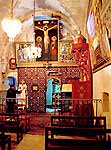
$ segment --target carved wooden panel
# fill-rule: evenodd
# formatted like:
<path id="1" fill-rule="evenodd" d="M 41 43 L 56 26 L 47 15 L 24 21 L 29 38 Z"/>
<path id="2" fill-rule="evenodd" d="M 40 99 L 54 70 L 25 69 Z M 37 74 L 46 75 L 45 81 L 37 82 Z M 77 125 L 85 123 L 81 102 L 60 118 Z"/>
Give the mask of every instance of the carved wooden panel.
<path id="1" fill-rule="evenodd" d="M 36 68 L 38 67 L 30 68 L 18 68 L 18 81 L 24 80 L 27 85 L 28 89 L 28 106 L 30 111 L 35 112 L 45 112 L 46 94 L 46 90 L 47 80 L 50 78 L 56 78 L 60 80 L 61 80 L 62 85 L 64 83 L 68 83 L 69 78 L 72 79 L 76 79 L 80 78 L 80 74 L 79 67 L 74 67 L 69 66 L 65 67 L 54 67 L 48 68 L 42 67 Z M 38 86 L 38 90 L 33 90 L 33 85 L 34 85 Z"/>

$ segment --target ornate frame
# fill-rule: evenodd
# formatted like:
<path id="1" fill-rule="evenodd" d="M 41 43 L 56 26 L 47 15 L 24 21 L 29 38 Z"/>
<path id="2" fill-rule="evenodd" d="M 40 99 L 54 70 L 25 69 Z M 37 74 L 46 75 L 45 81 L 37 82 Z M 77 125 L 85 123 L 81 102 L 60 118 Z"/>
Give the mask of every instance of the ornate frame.
<path id="1" fill-rule="evenodd" d="M 40 49 L 41 47 L 41 56 L 37 58 L 37 61 L 58 61 L 58 56 L 59 52 L 58 50 L 59 44 L 58 46 L 59 36 L 59 23 L 58 19 L 57 19 L 51 18 L 53 19 L 40 19 L 34 20 L 34 24 L 35 40 L 35 46 L 39 48 Z"/>
<path id="2" fill-rule="evenodd" d="M 16 56 L 16 61 L 17 67 L 22 66 L 26 66 L 28 62 L 29 63 L 31 62 L 27 59 L 25 59 L 26 55 L 25 57 L 26 53 L 26 49 L 28 52 L 28 47 L 31 47 L 32 43 L 33 42 L 15 42 L 15 46 Z"/>

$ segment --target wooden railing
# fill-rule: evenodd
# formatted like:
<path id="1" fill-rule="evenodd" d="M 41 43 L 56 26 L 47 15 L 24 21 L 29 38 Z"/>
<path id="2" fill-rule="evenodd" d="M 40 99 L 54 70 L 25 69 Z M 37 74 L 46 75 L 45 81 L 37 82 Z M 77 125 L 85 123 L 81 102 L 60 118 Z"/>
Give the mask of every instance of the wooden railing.
<path id="1" fill-rule="evenodd" d="M 7 106 L 6 101 L 11 101 L 9 100 L 13 101 L 17 102 L 14 104 L 15 111 L 13 112 L 23 111 L 27 109 L 28 108 L 28 104 L 27 99 L 17 98 L 8 98 L 0 97 L 0 112 L 2 112 L 2 113 L 7 111 Z"/>
<path id="2" fill-rule="evenodd" d="M 58 109 L 59 115 L 62 114 L 62 115 L 66 113 L 70 113 L 71 116 L 71 114 L 73 115 L 80 116 L 78 115 L 82 116 L 80 115 L 87 116 L 93 116 L 93 115 L 97 116 L 99 115 L 98 110 L 100 104 L 102 104 L 102 100 L 100 99 L 55 99 L 55 101 L 53 103 L 53 108 L 56 110 L 53 112 L 57 113 L 56 109 L 57 111 Z"/>

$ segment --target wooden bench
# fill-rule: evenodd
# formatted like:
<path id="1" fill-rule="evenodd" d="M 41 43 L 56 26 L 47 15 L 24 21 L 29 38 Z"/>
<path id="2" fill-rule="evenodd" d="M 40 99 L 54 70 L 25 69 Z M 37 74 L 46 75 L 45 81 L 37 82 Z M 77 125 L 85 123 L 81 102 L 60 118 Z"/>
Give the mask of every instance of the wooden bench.
<path id="1" fill-rule="evenodd" d="M 16 142 L 19 143 L 23 138 L 23 123 L 20 121 L 19 116 L 21 114 L 15 113 L 17 114 L 13 113 L 15 114 L 11 113 L 0 113 L 0 124 L 3 124 L 2 129 L 2 130 L 6 131 L 4 132 L 16 133 Z"/>
<path id="2" fill-rule="evenodd" d="M 16 101 L 16 104 L 14 104 L 14 114 L 19 114 L 19 118 L 20 122 L 21 122 L 25 125 L 24 126 L 23 130 L 24 128 L 24 132 L 26 132 L 30 130 L 30 113 L 27 112 L 27 99 L 23 99 L 19 98 L 21 99 L 15 98 L 17 99 L 13 98 L 14 101 Z M 6 100 L 11 99 L 9 98 L 0 98 L 1 103 L 0 104 L 0 113 L 3 114 L 1 113 L 6 113 L 7 115 L 7 109 Z M 1 118 L 1 114 L 0 116 Z"/>
<path id="3" fill-rule="evenodd" d="M 30 121 L 31 117 L 30 113 L 25 112 L 27 111 L 21 110 L 23 111 L 20 110 L 19 112 L 19 110 L 15 113 L 19 114 L 19 121 L 23 123 L 24 127 L 23 128 L 24 133 L 25 133 L 30 130 Z"/>
<path id="4" fill-rule="evenodd" d="M 93 127 L 91 128 L 95 127 L 102 128 L 106 129 L 106 117 L 104 116 L 99 117 L 95 116 L 89 117 L 91 116 L 51 116 L 51 126 L 59 126 L 72 127 L 70 126 L 75 127 L 88 127 L 86 128 L 91 127 L 89 128 Z"/>
<path id="5" fill-rule="evenodd" d="M 18 108 L 16 109 L 15 109 L 15 113 L 19 113 L 19 117 L 20 121 L 22 121 L 24 125 L 24 131 L 25 133 L 30 130 L 30 121 L 31 117 L 30 113 L 27 112 L 27 109 L 25 104 L 18 104 L 18 102 L 15 106 L 15 108 Z M 23 99 L 18 99 L 21 100 L 25 100 Z M 24 109 L 23 110 L 23 108 L 24 108 Z"/>
<path id="6" fill-rule="evenodd" d="M 22 115 L 21 113 L 20 121 L 22 121 L 24 125 L 24 131 L 25 133 L 29 131 L 31 127 L 30 126 L 30 122 L 31 118 L 30 114 L 26 113 L 28 114 L 24 113 Z"/>
<path id="7" fill-rule="evenodd" d="M 6 135 L 0 134 L 0 142 L 1 150 L 7 150 L 6 145 L 8 145 L 8 150 L 11 150 L 11 136 L 10 135 Z"/>
<path id="8" fill-rule="evenodd" d="M 6 150 L 8 147 L 8 150 L 11 150 L 11 135 L 5 135 L 5 132 L 3 126 L 4 128 L 4 124 L 2 123 L 0 123 L 0 142 L 1 150 Z M 6 146 L 7 144 L 7 148 Z"/>
<path id="9" fill-rule="evenodd" d="M 95 149 L 102 150 L 109 150 L 110 142 L 108 141 L 106 141 L 105 136 L 103 139 L 102 136 L 105 135 L 105 129 L 99 128 L 84 128 L 66 127 L 62 127 L 54 126 L 56 127 L 49 126 L 51 127 L 45 127 L 45 150 L 65 150 L 63 149 L 71 150 L 75 150 L 73 149 L 80 150 L 97 150 Z M 92 135 L 94 134 L 94 135 L 98 135 L 98 139 L 97 136 L 93 137 Z M 87 135 L 88 137 L 85 136 Z"/>

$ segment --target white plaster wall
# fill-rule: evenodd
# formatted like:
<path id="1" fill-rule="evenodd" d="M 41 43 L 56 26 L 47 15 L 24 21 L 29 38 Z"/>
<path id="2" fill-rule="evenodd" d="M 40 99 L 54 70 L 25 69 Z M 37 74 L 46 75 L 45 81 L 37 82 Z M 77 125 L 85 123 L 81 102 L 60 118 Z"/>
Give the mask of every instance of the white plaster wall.
<path id="1" fill-rule="evenodd" d="M 111 100 L 111 65 L 109 66 L 108 66 L 101 70 L 93 74 L 93 98 L 98 98 L 102 99 L 103 97 L 103 92 L 105 92 L 109 93 L 110 97 L 110 102 Z"/>
<path id="2" fill-rule="evenodd" d="M 111 118 L 111 65 L 108 66 L 97 72 L 93 74 L 93 98 L 97 98 L 102 100 L 103 102 L 103 92 L 105 92 L 109 93 L 109 112 L 103 112 L 102 108 L 102 104 L 103 103 L 99 104 L 98 113 L 100 115 L 105 115 L 107 119 L 107 127 L 110 128 L 111 128 L 111 120 L 110 122 Z M 95 105 L 94 106 L 95 108 Z"/>

